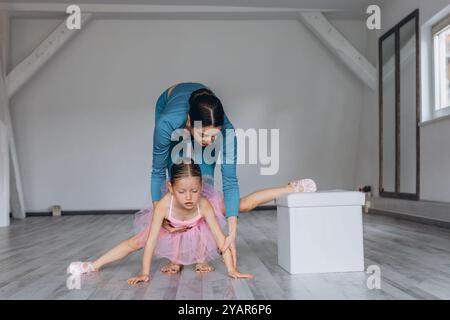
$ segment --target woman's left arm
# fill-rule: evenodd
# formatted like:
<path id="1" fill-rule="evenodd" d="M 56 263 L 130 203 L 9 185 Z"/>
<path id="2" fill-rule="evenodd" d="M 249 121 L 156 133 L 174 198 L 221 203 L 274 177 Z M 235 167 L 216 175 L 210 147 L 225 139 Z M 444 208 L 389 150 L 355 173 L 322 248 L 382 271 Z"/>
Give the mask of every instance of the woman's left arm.
<path id="1" fill-rule="evenodd" d="M 225 211 L 228 223 L 228 235 L 224 245 L 221 249 L 223 252 L 230 247 L 233 258 L 235 264 L 237 260 L 236 247 L 235 243 L 237 234 L 237 219 L 239 211 L 240 196 L 238 180 L 236 175 L 237 153 L 237 141 L 234 127 L 225 114 L 223 130 L 223 153 L 221 169 L 223 184 L 223 188 L 225 207 Z"/>
<path id="2" fill-rule="evenodd" d="M 217 246 L 219 247 L 225 242 L 225 237 L 220 227 L 214 212 L 213 208 L 207 199 L 205 199 L 202 210 L 203 215 L 215 239 Z M 227 269 L 229 276 L 233 278 L 253 278 L 253 275 L 240 273 L 236 268 L 236 264 L 230 251 L 232 250 L 227 250 L 222 253 L 223 259 Z"/>

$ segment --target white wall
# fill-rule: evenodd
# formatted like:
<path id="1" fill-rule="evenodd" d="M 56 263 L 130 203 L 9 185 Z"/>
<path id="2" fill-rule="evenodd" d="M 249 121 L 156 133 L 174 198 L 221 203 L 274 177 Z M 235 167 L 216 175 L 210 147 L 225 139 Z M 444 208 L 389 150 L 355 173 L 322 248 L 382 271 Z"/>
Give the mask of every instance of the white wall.
<path id="1" fill-rule="evenodd" d="M 378 149 L 379 130 L 378 127 L 378 90 L 375 92 L 367 87 L 363 87 L 363 102 L 360 122 L 358 148 L 356 174 L 356 185 L 361 187 L 367 185 L 371 185 L 375 194 L 377 193 L 379 184 Z M 365 48 L 366 57 L 374 66 L 378 66 L 378 43 L 379 31 L 375 30 L 367 31 L 366 47 Z"/>
<path id="2" fill-rule="evenodd" d="M 450 119 L 445 119 L 441 121 L 427 124 L 421 127 L 421 135 L 420 139 L 421 149 L 421 178 L 421 189 L 420 196 L 421 200 L 433 201 L 450 202 L 450 145 L 447 140 L 450 135 Z M 442 10 L 449 7 L 448 0 L 432 0 L 428 1 L 416 0 L 391 0 L 383 2 L 382 11 L 382 28 L 380 35 L 387 31 L 414 10 L 420 8 L 421 41 L 422 101 L 422 120 L 426 120 L 428 116 L 428 111 L 432 103 L 430 91 L 433 85 L 430 80 L 431 62 L 429 51 L 429 20 Z M 375 195 L 378 194 L 378 140 L 378 100 L 375 96 L 374 99 L 365 99 L 368 105 L 365 104 L 361 126 L 369 130 L 361 130 L 363 143 L 359 144 L 361 157 L 368 161 L 360 161 L 361 165 L 358 170 L 357 181 L 364 183 L 369 182 L 374 187 Z M 372 45 L 375 53 L 378 39 L 372 39 Z M 450 220 L 450 213 L 444 216 L 440 214 L 441 219 Z M 426 217 L 430 213 L 423 209 L 422 215 Z"/>
<path id="3" fill-rule="evenodd" d="M 172 84 L 183 81 L 198 81 L 209 85 L 224 102 L 226 112 L 237 128 L 280 128 L 280 170 L 277 176 L 259 176 L 259 166 L 239 166 L 238 171 L 242 195 L 258 188 L 284 184 L 292 178 L 314 177 L 321 188 L 355 188 L 358 144 L 364 87 L 350 71 L 338 60 L 298 21 L 281 20 L 277 21 L 137 20 L 94 20 L 43 68 L 12 100 L 11 107 L 23 180 L 26 212 L 47 211 L 50 205 L 59 204 L 66 210 L 136 209 L 150 203 L 149 187 L 155 102 L 161 92 Z M 12 21 L 12 66 L 24 58 L 59 22 L 17 19 Z M 362 21 L 333 21 L 361 51 L 366 47 L 365 28 Z"/>

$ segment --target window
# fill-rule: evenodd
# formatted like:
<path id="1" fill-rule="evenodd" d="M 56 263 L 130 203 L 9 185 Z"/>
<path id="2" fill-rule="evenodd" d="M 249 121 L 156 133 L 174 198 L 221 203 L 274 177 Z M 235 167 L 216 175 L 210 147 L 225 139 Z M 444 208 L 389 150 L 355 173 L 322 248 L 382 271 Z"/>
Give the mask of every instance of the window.
<path id="1" fill-rule="evenodd" d="M 434 66 L 435 88 L 435 111 L 450 107 L 450 15 L 432 28 L 434 45 Z"/>

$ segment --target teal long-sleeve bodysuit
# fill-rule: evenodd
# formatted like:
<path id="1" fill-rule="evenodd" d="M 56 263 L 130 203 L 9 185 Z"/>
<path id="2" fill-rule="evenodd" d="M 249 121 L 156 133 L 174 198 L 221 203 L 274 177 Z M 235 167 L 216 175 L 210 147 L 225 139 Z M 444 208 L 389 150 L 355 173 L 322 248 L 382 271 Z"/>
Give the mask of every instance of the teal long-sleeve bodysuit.
<path id="1" fill-rule="evenodd" d="M 161 199 L 163 186 L 166 182 L 167 175 L 166 170 L 170 170 L 172 163 L 171 154 L 173 147 L 179 142 L 171 140 L 172 132 L 177 129 L 185 128 L 189 109 L 189 99 L 192 92 L 199 89 L 207 87 L 199 83 L 180 83 L 173 88 L 169 96 L 169 89 L 163 92 L 157 100 L 155 112 L 155 125 L 153 139 L 153 154 L 151 178 L 151 191 L 152 201 L 157 201 Z M 238 216 L 239 208 L 240 195 L 238 182 L 236 174 L 237 145 L 235 133 L 231 138 L 226 133 L 226 129 L 232 129 L 234 133 L 234 128 L 226 115 L 224 116 L 224 124 L 221 130 L 223 137 L 222 160 L 221 169 L 226 217 Z M 214 178 L 214 173 L 216 162 L 209 164 L 202 160 L 199 164 L 201 170 L 202 176 L 209 176 Z M 204 161 L 203 153 L 200 155 Z"/>

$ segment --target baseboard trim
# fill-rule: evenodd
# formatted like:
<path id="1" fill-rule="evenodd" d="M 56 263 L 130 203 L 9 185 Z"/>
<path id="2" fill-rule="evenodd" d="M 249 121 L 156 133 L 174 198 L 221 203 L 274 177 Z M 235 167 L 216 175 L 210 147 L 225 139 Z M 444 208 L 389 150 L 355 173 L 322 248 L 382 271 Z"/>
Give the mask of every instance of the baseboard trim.
<path id="1" fill-rule="evenodd" d="M 278 209 L 276 205 L 266 205 L 264 206 L 260 206 L 256 207 L 253 211 L 270 211 Z"/>
<path id="2" fill-rule="evenodd" d="M 71 216 L 92 215 L 131 215 L 136 213 L 140 210 L 89 210 L 85 211 L 62 211 L 60 216 Z M 27 212 L 25 217 L 52 217 L 52 212 Z M 254 209 L 254 211 L 261 211 L 276 210 L 276 205 L 268 205 L 266 206 L 259 206 Z"/>
<path id="3" fill-rule="evenodd" d="M 429 220 L 435 221 L 450 222 L 450 202 L 443 202 L 424 200 L 415 201 L 399 199 L 395 199 L 379 197 L 373 197 L 372 200 L 371 208 L 382 211 L 392 212 L 397 214 L 427 219 L 423 221 L 425 222 Z"/>
<path id="4" fill-rule="evenodd" d="M 373 214 L 387 216 L 397 219 L 420 223 L 428 225 L 431 225 L 440 227 L 450 229 L 450 222 L 432 219 L 416 216 L 401 213 L 383 210 L 369 208 L 369 214 Z"/>
<path id="5" fill-rule="evenodd" d="M 61 212 L 61 216 L 70 216 L 91 215 L 117 215 L 134 214 L 140 210 L 93 210 L 91 211 L 63 211 Z M 52 216 L 52 212 L 27 212 L 25 217 L 45 217 Z"/>

